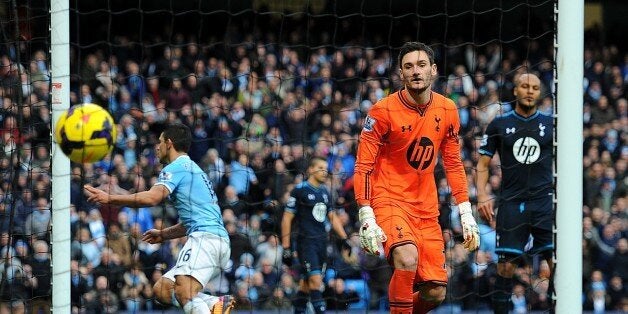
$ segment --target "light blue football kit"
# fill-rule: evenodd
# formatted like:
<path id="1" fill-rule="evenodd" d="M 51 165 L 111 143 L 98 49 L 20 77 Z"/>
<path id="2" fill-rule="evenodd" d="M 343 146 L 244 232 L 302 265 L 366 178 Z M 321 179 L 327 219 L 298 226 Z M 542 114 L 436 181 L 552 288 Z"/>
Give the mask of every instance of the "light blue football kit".
<path id="1" fill-rule="evenodd" d="M 206 175 L 201 168 L 186 155 L 182 155 L 163 168 L 155 185 L 162 185 L 170 191 L 169 199 L 178 211 L 179 219 L 186 229 L 188 239 L 181 251 L 174 267 L 163 276 L 174 281 L 176 275 L 190 275 L 197 279 L 203 286 L 213 277 L 219 274 L 223 268 L 227 267 L 230 256 L 230 246 L 229 237 L 223 223 L 220 209 L 217 203 L 217 197 Z"/>

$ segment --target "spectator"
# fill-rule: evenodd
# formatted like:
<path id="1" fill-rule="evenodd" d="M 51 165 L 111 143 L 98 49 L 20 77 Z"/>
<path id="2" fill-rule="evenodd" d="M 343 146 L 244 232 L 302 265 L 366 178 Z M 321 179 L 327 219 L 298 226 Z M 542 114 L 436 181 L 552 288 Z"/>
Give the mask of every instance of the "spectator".
<path id="1" fill-rule="evenodd" d="M 75 258 L 80 262 L 80 266 L 86 266 L 90 268 L 96 267 L 100 264 L 101 256 L 101 252 L 96 243 L 92 237 L 90 232 L 87 227 L 80 227 L 77 231 L 74 239 L 71 244 L 71 255 Z"/>
<path id="2" fill-rule="evenodd" d="M 31 287 L 33 283 L 29 280 L 32 278 L 32 274 L 26 274 L 24 266 L 20 260 L 8 247 L 3 247 L 0 251 L 0 269 L 2 270 L 0 273 L 0 291 L 2 292 L 0 295 L 0 310 L 5 313 L 7 313 L 15 311 L 20 313 L 24 311 L 27 297 L 26 289 Z"/>
<path id="3" fill-rule="evenodd" d="M 120 224 L 117 222 L 113 222 L 109 224 L 109 226 L 107 235 L 106 248 L 111 249 L 111 253 L 116 254 L 119 258 L 122 264 L 127 267 L 131 265 L 132 257 L 131 245 L 129 239 L 129 235 L 121 230 Z"/>
<path id="4" fill-rule="evenodd" d="M 51 218 L 51 213 L 49 201 L 43 197 L 39 197 L 36 202 L 36 210 L 31 213 L 26 219 L 25 226 L 25 231 L 27 236 L 42 240 L 48 239 L 49 235 L 50 226 Z"/>
<path id="5" fill-rule="evenodd" d="M 323 295 L 327 301 L 327 310 L 345 311 L 349 309 L 349 305 L 352 303 L 358 302 L 360 298 L 356 291 L 348 290 L 346 288 L 344 280 L 340 278 L 331 279 L 327 285 Z"/>
<path id="6" fill-rule="evenodd" d="M 276 286 L 273 290 L 272 295 L 261 307 L 262 310 L 271 311 L 275 312 L 276 311 L 280 312 L 287 311 L 292 311 L 292 304 L 290 299 L 286 297 L 285 293 L 281 287 Z"/>
<path id="7" fill-rule="evenodd" d="M 86 310 L 93 313 L 116 313 L 119 309 L 119 297 L 113 291 L 109 289 L 107 278 L 102 276 L 96 278 L 94 289 L 84 294 L 82 300 Z"/>
<path id="8" fill-rule="evenodd" d="M 234 187 L 230 185 L 225 187 L 223 200 L 220 205 L 223 210 L 228 209 L 232 210 L 234 215 L 239 218 L 242 214 L 249 215 L 246 202 L 240 199 L 240 198 Z"/>
<path id="9" fill-rule="evenodd" d="M 125 308 L 130 312 L 136 312 L 140 310 L 142 301 L 141 297 L 145 286 L 150 286 L 150 282 L 142 270 L 142 266 L 138 263 L 134 263 L 131 267 L 131 269 L 124 273 L 123 277 L 124 281 L 124 284 L 120 292 L 120 297 L 124 300 Z"/>
<path id="10" fill-rule="evenodd" d="M 50 267 L 51 265 L 51 257 L 49 253 L 48 245 L 45 241 L 39 240 L 33 243 L 33 253 L 32 258 L 28 261 L 28 265 L 32 268 L 32 274 L 34 281 L 31 293 L 32 300 L 31 303 L 31 309 L 32 313 L 50 313 L 51 307 L 51 298 L 52 292 Z"/>
<path id="11" fill-rule="evenodd" d="M 236 161 L 231 162 L 230 166 L 228 170 L 229 185 L 234 187 L 235 191 L 240 198 L 246 198 L 246 196 L 249 191 L 251 185 L 256 185 L 258 182 L 254 172 L 252 168 L 248 164 L 248 156 L 245 154 L 240 154 Z"/>

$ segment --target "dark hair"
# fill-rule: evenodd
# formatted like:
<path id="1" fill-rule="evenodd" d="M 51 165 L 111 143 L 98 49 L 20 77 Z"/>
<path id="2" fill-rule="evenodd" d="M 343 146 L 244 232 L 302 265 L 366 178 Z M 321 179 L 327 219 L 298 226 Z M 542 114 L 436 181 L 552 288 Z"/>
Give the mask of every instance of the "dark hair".
<path id="1" fill-rule="evenodd" d="M 310 158 L 308 166 L 308 168 L 313 167 L 314 165 L 317 161 L 321 161 L 327 163 L 327 160 L 324 158 L 319 156 L 315 156 L 311 158 Z"/>
<path id="2" fill-rule="evenodd" d="M 405 55 L 411 52 L 416 51 L 424 51 L 427 55 L 431 66 L 435 62 L 434 51 L 430 47 L 423 43 L 419 42 L 407 42 L 401 47 L 398 58 L 398 64 L 400 69 L 402 66 L 402 60 Z"/>
<path id="3" fill-rule="evenodd" d="M 164 141 L 169 139 L 171 140 L 176 151 L 181 152 L 187 152 L 191 145 L 191 132 L 188 126 L 180 123 L 177 123 L 170 125 L 165 129 L 163 133 Z"/>

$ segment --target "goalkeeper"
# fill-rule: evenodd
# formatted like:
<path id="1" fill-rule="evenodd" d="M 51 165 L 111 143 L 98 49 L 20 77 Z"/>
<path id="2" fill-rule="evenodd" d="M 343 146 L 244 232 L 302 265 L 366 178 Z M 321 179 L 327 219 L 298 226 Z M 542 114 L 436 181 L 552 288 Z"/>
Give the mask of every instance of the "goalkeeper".
<path id="1" fill-rule="evenodd" d="M 426 313 L 437 306 L 445 299 L 447 279 L 445 266 L 444 241 L 438 221 L 439 207 L 434 173 L 439 151 L 446 170 L 447 179 L 460 209 L 464 240 L 464 247 L 470 251 L 476 250 L 479 245 L 478 229 L 468 198 L 466 177 L 460 153 L 458 131 L 460 126 L 457 108 L 453 101 L 431 90 L 433 80 L 437 75 L 437 68 L 434 62 L 434 52 L 429 46 L 418 42 L 408 42 L 401 47 L 398 59 L 402 89 L 378 101 L 370 110 L 364 122 L 359 142 L 355 172 L 355 196 L 359 206 L 360 234 L 361 247 L 368 253 L 380 254 L 379 246 L 383 243 L 383 253 L 394 269 L 389 288 L 390 313 Z"/>
<path id="2" fill-rule="evenodd" d="M 536 110 L 541 91 L 540 79 L 535 74 L 525 73 L 518 76 L 515 80 L 514 94 L 516 98 L 515 109 L 495 119 L 489 123 L 482 139 L 479 151 L 480 155 L 477 166 L 477 182 L 478 210 L 482 218 L 490 222 L 495 218 L 496 233 L 498 238 L 495 251 L 498 256 L 497 275 L 492 301 L 495 313 L 508 313 L 511 306 L 511 296 L 513 288 L 513 276 L 518 262 L 518 258 L 522 256 L 530 235 L 534 238 L 531 253 L 541 254 L 552 269 L 553 235 L 553 209 L 552 205 L 553 181 L 552 177 L 553 131 L 553 118 Z M 499 210 L 496 217 L 493 208 L 493 203 L 488 186 L 490 162 L 494 153 L 498 153 L 501 164 L 501 183 L 500 192 Z"/>

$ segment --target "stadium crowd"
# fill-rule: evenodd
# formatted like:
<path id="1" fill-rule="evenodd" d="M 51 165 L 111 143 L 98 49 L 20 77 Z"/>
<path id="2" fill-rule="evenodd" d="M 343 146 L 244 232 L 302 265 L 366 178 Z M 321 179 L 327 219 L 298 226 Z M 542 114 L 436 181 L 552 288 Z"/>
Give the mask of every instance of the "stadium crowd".
<path id="1" fill-rule="evenodd" d="M 152 284 L 173 264 L 184 240 L 179 239 L 153 245 L 140 241 L 144 230 L 177 224 L 177 214 L 168 204 L 152 208 L 100 207 L 87 203 L 81 187 L 88 183 L 113 193 L 130 193 L 149 189 L 162 167 L 154 155 L 157 138 L 166 125 L 181 121 L 192 128 L 194 141 L 188 155 L 206 170 L 217 193 L 232 243 L 232 266 L 205 288 L 213 293 L 236 295 L 238 311 L 289 310 L 297 282 L 296 271 L 284 265 L 277 235 L 284 206 L 292 186 L 302 181 L 309 156 L 326 157 L 331 175 L 328 184 L 338 213 L 353 244 L 352 253 L 331 245 L 324 292 L 329 310 L 360 309 L 385 310 L 390 269 L 383 256 L 365 255 L 359 247 L 356 230 L 357 209 L 353 196 L 352 179 L 357 138 L 367 111 L 376 101 L 397 88 L 396 54 L 389 49 L 371 49 L 352 45 L 305 50 L 302 46 L 277 44 L 272 37 L 246 37 L 229 46 L 211 46 L 185 34 L 175 34 L 172 42 L 141 51 L 129 44 L 130 39 L 120 35 L 109 50 L 72 51 L 71 104 L 96 103 L 108 109 L 117 121 L 118 135 L 112 155 L 94 164 L 72 164 L 71 183 L 72 247 L 71 255 L 72 305 L 75 312 L 98 313 L 164 309 L 152 299 Z M 49 57 L 42 49 L 21 58 L 23 64 L 16 63 L 16 51 L 2 51 L 0 58 L 0 192 L 3 196 L 0 205 L 0 300 L 4 307 L 22 303 L 47 310 L 50 304 L 50 249 L 51 189 L 49 75 Z M 583 292 L 584 309 L 628 310 L 627 170 L 628 162 L 628 53 L 610 45 L 600 45 L 588 36 L 584 64 L 584 123 Z M 470 44 L 456 49 L 437 48 L 437 60 L 446 55 L 448 63 L 441 66 L 436 90 L 455 100 L 459 108 L 464 159 L 472 198 L 478 141 L 486 124 L 498 114 L 511 110 L 513 76 L 524 71 L 535 71 L 544 84 L 542 111 L 553 113 L 553 51 L 534 40 L 526 44 L 474 46 Z M 481 223 L 482 245 L 479 251 L 470 255 L 462 248 L 460 223 L 441 169 L 436 177 L 442 208 L 441 221 L 445 235 L 450 289 L 444 306 L 459 309 L 488 309 L 495 274 L 494 231 L 487 223 Z M 533 255 L 518 268 L 513 295 L 515 311 L 548 309 L 549 266 Z M 499 175 L 490 179 L 490 186 L 499 187 Z M 493 172 L 499 172 L 499 162 L 493 162 Z"/>

